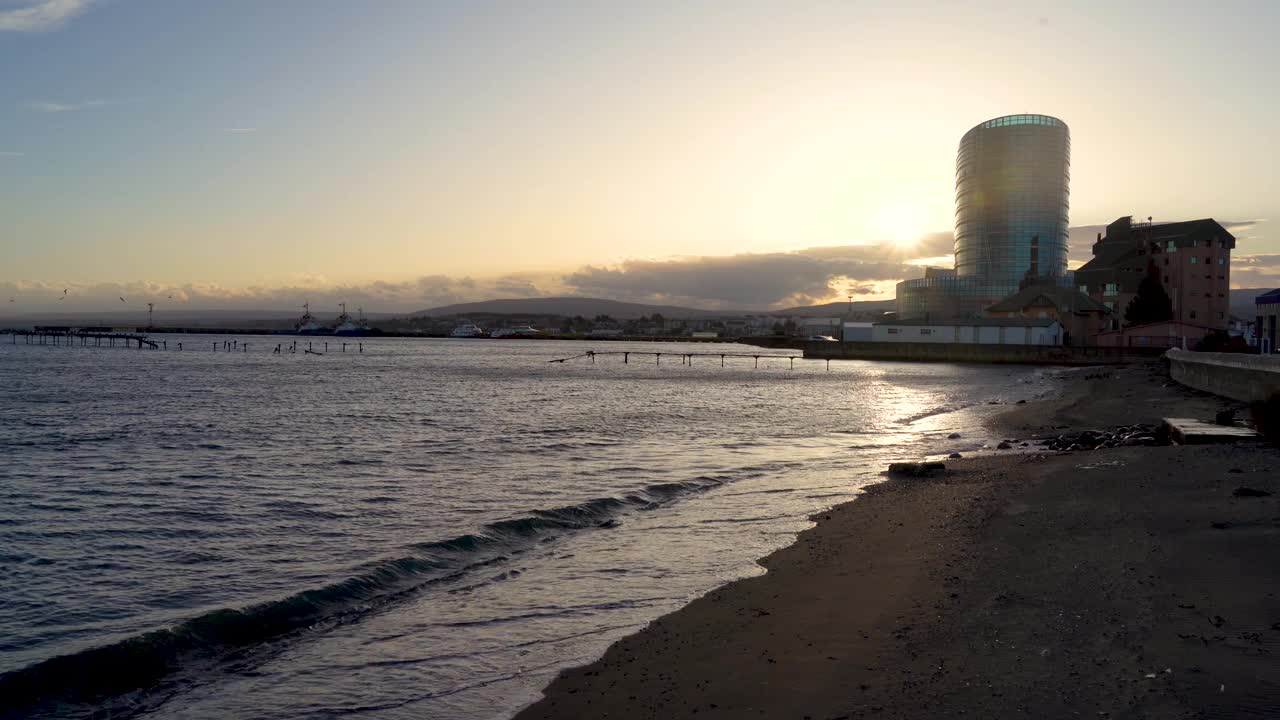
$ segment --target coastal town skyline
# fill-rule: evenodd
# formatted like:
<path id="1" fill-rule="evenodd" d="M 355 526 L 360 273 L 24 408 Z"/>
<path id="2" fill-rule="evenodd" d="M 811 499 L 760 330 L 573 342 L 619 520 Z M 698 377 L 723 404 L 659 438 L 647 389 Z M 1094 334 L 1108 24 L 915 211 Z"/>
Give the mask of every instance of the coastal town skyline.
<path id="1" fill-rule="evenodd" d="M 1259 1 L 1226 3 L 1234 13 L 1183 8 L 1152 16 L 1115 4 L 1084 3 L 1069 12 L 987 1 L 962 12 L 934 2 L 903 8 L 750 6 L 726 13 L 664 5 L 617 14 L 568 5 L 459 7 L 391 2 L 371 12 L 334 3 L 278 4 L 213 14 L 146 0 L 25 0 L 0 4 L 0 185 L 0 212 L 10 251 L 0 283 L 9 312 L 114 309 L 124 300 L 194 308 L 282 309 L 333 298 L 393 313 L 490 298 L 577 295 L 708 308 L 771 309 L 845 299 L 891 299 L 896 281 L 922 274 L 924 265 L 951 266 L 955 143 L 972 125 L 1009 112 L 1042 112 L 1062 118 L 1073 129 L 1070 269 L 1086 262 L 1094 235 L 1119 215 L 1153 216 L 1157 222 L 1213 216 L 1238 238 L 1232 287 L 1280 285 L 1280 243 L 1270 189 L 1280 148 L 1265 126 L 1278 100 L 1260 89 L 1279 57 L 1265 37 L 1280 11 Z M 1218 29 L 1233 37 L 1230 55 L 1220 52 Z M 999 36 L 1006 53 L 977 52 Z M 1179 54 L 1155 52 L 1175 40 Z"/>

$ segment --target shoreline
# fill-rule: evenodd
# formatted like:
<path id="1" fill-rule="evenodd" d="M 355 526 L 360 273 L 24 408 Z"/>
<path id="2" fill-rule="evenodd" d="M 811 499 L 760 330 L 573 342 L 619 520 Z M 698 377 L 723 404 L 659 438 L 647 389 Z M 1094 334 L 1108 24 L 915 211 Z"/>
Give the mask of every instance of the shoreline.
<path id="1" fill-rule="evenodd" d="M 1280 575 L 1273 552 L 1280 544 L 1280 479 L 1264 471 L 1280 461 L 1277 450 L 1254 445 L 1133 447 L 1069 453 L 1025 452 L 948 461 L 948 471 L 931 479 L 891 479 L 822 515 L 792 543 L 759 561 L 767 574 L 728 583 L 617 642 L 592 664 L 562 672 L 517 719 L 704 717 L 723 718 L 1002 717 L 1032 713 L 1049 717 L 1188 717 L 1280 714 Z M 1160 366 L 1153 364 L 1070 376 L 1062 392 L 1006 410 L 986 422 L 990 431 L 1017 438 L 1159 420 L 1164 415 L 1203 416 L 1238 404 L 1171 384 Z M 1232 493 L 1240 485 L 1272 495 L 1240 499 Z"/>

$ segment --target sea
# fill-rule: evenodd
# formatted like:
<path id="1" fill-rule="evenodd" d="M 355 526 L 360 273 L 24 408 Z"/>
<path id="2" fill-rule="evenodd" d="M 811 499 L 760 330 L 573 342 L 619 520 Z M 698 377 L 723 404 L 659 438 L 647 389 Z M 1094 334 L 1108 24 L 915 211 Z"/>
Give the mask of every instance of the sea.
<path id="1" fill-rule="evenodd" d="M 716 587 L 764 572 L 756 560 L 789 543 L 824 509 L 856 498 L 892 461 L 978 450 L 992 442 L 981 421 L 1003 406 L 1053 391 L 1053 372 L 1017 366 L 790 360 L 779 351 L 734 344 L 167 335 L 162 350 L 28 345 L 20 338 L 0 338 L 0 718 L 395 718 L 471 720 L 508 718 L 535 699 L 558 671 L 598 658 L 609 644 Z"/>

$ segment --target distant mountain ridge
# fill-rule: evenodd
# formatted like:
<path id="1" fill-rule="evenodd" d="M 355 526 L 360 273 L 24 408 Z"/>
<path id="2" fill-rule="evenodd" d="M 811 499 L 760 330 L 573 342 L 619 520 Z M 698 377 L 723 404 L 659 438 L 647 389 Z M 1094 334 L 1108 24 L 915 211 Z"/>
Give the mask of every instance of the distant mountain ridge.
<path id="1" fill-rule="evenodd" d="M 570 296 L 570 297 L 500 299 L 448 305 L 424 310 L 412 314 L 433 316 L 500 315 L 549 315 L 593 317 L 600 315 L 608 315 L 617 319 L 632 319 L 657 313 L 669 318 L 691 318 L 713 316 L 769 315 L 786 316 L 837 316 L 845 314 L 850 308 L 850 302 L 839 302 L 780 310 L 760 310 L 738 309 L 721 310 L 625 302 L 608 299 Z M 893 309 L 894 300 L 853 302 L 853 311 L 881 311 Z"/>

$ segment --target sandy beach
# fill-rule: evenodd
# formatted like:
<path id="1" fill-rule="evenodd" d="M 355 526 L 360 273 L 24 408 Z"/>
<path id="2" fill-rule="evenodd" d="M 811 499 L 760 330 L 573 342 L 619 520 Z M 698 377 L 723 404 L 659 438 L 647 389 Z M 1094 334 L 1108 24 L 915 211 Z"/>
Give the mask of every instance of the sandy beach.
<path id="1" fill-rule="evenodd" d="M 727 584 L 615 644 L 595 663 L 561 673 L 538 702 L 518 714 L 520 720 L 586 718 L 993 718 L 1016 717 L 1201 718 L 1280 717 L 1280 472 L 1280 451 L 1251 445 L 1127 447 L 1065 453 L 1031 452 L 949 461 L 947 471 L 931 478 L 892 480 L 821 516 L 795 543 L 761 560 L 768 574 Z M 1018 406 L 993 420 L 987 432 L 1013 440 L 1158 420 L 1163 416 L 1208 417 L 1234 403 L 1170 384 L 1160 365 L 1078 372 L 1059 396 Z"/>

